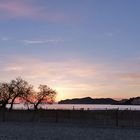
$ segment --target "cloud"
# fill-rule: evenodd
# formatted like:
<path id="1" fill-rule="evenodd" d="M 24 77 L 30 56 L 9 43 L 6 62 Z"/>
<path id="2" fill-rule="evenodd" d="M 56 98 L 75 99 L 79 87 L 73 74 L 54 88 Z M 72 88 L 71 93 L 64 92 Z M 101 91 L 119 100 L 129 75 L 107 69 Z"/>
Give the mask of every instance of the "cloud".
<path id="1" fill-rule="evenodd" d="M 1 11 L 11 16 L 11 17 L 15 17 L 22 16 L 20 17 L 29 16 L 37 16 L 39 13 L 39 11 L 30 5 L 28 4 L 23 0 L 24 1 L 18 0 L 11 0 L 13 1 L 9 0 L 5 0 L 7 1 L 1 1 L 0 4 L 0 11 Z"/>
<path id="2" fill-rule="evenodd" d="M 25 58 L 17 57 L 19 58 L 11 59 L 10 62 L 6 62 L 2 67 L 1 71 L 7 75 L 9 74 L 15 76 L 20 75 L 25 77 L 28 79 L 46 79 L 52 83 L 60 83 L 60 81 L 65 85 L 72 83 L 72 84 L 76 86 L 76 83 L 80 83 L 78 85 L 80 88 L 81 86 L 86 84 L 91 85 L 94 87 L 111 87 L 128 86 L 136 81 L 140 80 L 140 73 L 129 73 L 125 71 L 126 72 L 117 72 L 117 70 L 112 69 L 108 66 L 106 65 L 87 63 L 83 61 L 79 60 L 75 60 L 75 61 L 71 60 L 59 61 L 43 61 L 39 59 L 35 59 L 28 57 L 23 57 Z"/>
<path id="3" fill-rule="evenodd" d="M 13 58 L 8 61 L 10 62 L 6 62 L 2 69 L 4 71 L 11 72 L 15 71 L 15 73 L 18 72 L 20 72 L 30 77 L 50 77 L 48 76 L 55 77 L 59 77 L 71 79 L 75 77 L 75 78 L 94 79 L 97 81 L 100 80 L 102 81 L 109 80 L 111 81 L 117 79 L 115 80 L 126 81 L 131 81 L 140 80 L 140 73 L 138 72 L 130 72 L 122 70 L 113 69 L 108 65 L 98 64 L 88 63 L 84 61 L 80 60 L 66 60 L 60 61 L 54 60 L 56 61 L 51 61 L 36 59 L 29 57 L 25 57 L 25 55 L 22 59 L 22 57 Z M 55 40 L 49 40 L 45 42 L 55 42 Z M 30 44 L 35 43 L 33 42 L 29 42 Z M 37 43 L 42 43 L 40 42 L 34 42 Z"/>
<path id="4" fill-rule="evenodd" d="M 59 99 L 65 98 L 64 95 L 65 97 L 68 93 L 71 97 L 71 95 L 76 94 L 86 92 L 84 93 L 90 92 L 90 93 L 97 89 L 101 89 L 108 85 L 103 82 L 94 82 L 94 79 L 99 78 L 100 73 L 99 72 L 99 66 L 95 64 L 91 64 L 80 60 L 74 60 L 76 61 L 70 60 L 65 60 L 60 62 L 58 61 L 43 61 L 39 59 L 35 59 L 30 57 L 26 57 L 22 58 L 23 57 L 17 57 L 17 58 L 8 60 L 1 67 L 0 73 L 1 79 L 5 80 L 9 79 L 9 80 L 19 76 L 23 77 L 26 80 L 32 83 L 36 87 L 40 84 L 47 84 L 49 85 L 58 91 L 59 95 Z M 60 97 L 63 96 L 62 98 Z"/>
<path id="5" fill-rule="evenodd" d="M 126 60 L 124 61 L 126 62 L 122 62 L 121 66 L 127 70 L 130 70 L 135 69 L 139 71 L 140 67 L 140 57 L 135 57 L 133 58 L 129 58 Z"/>
<path id="6" fill-rule="evenodd" d="M 130 73 L 126 71 L 119 71 L 116 69 L 112 69 L 109 65 L 90 63 L 85 61 L 79 60 L 68 60 L 58 61 L 56 60 L 50 61 L 45 60 L 37 59 L 27 56 L 22 57 L 20 56 L 16 56 L 16 58 L 12 57 L 14 58 L 5 59 L 3 63 L 0 63 L 0 74 L 1 80 L 9 80 L 19 76 L 23 77 L 26 80 L 30 82 L 36 87 L 37 86 L 41 83 L 42 84 L 47 84 L 58 91 L 59 95 L 59 99 L 73 97 L 78 96 L 82 97 L 88 95 L 86 96 L 101 97 L 119 97 L 123 96 L 121 94 L 129 95 L 133 95 L 133 90 L 135 93 L 135 95 L 137 95 L 139 90 L 140 84 L 140 77 L 139 73 L 133 72 Z"/>
<path id="7" fill-rule="evenodd" d="M 31 39 L 33 40 L 29 39 L 26 39 L 20 40 L 12 38 L 6 37 L 1 37 L 0 39 L 1 41 L 10 42 L 16 42 L 21 43 L 25 45 L 36 45 L 41 44 L 39 45 L 44 44 L 52 44 L 57 45 L 59 43 L 67 42 L 64 40 L 59 38 L 57 39 Z"/>
<path id="8" fill-rule="evenodd" d="M 113 33 L 112 32 L 108 32 L 104 35 L 111 37 L 113 36 Z"/>
<path id="9" fill-rule="evenodd" d="M 1 40 L 4 41 L 8 41 L 10 39 L 7 37 L 1 37 Z"/>
<path id="10" fill-rule="evenodd" d="M 37 18 L 46 19 L 52 21 L 56 21 L 65 19 L 64 18 L 64 14 L 56 12 L 52 12 L 47 10 L 42 6 L 38 6 L 34 5 L 33 1 L 21 0 L 3 0 L 5 1 L 0 1 L 0 13 L 1 11 L 0 17 L 3 18 L 12 18 L 10 19 L 15 18 Z"/>
<path id="11" fill-rule="evenodd" d="M 57 62 L 47 62 L 36 59 L 26 58 L 22 59 L 18 58 L 17 59 L 12 61 L 13 62 L 6 63 L 4 67 L 3 66 L 3 71 L 8 72 L 12 72 L 14 71 L 16 75 L 19 72 L 25 75 L 27 76 L 25 77 L 36 78 L 41 78 L 48 77 L 52 77 L 52 79 L 56 78 L 60 79 L 60 76 L 62 79 L 67 77 L 69 78 L 70 76 L 77 77 L 87 77 L 88 75 L 93 76 L 96 74 L 96 67 L 92 66 L 89 65 L 83 62 L 78 61 L 78 62 L 71 61 Z"/>
<path id="12" fill-rule="evenodd" d="M 122 30 L 117 29 L 115 30 L 109 31 L 104 34 L 104 35 L 108 37 L 112 37 L 118 35 L 116 36 L 120 35 L 121 31 Z"/>
<path id="13" fill-rule="evenodd" d="M 47 39 L 49 40 L 45 39 L 47 40 L 23 40 L 23 43 L 27 45 L 34 44 L 51 44 L 49 43 L 54 44 L 60 43 L 65 41 L 61 39 Z"/>
<path id="14" fill-rule="evenodd" d="M 0 73 L 1 79 L 11 79 L 15 77 L 20 76 L 27 80 L 32 82 L 35 86 L 40 84 L 40 83 L 44 84 L 48 84 L 52 86 L 57 89 L 70 90 L 72 89 L 76 91 L 77 90 L 90 91 L 98 87 L 102 87 L 105 86 L 101 83 L 89 83 L 88 80 L 91 80 L 98 76 L 98 66 L 94 65 L 91 65 L 85 62 L 79 61 L 66 60 L 61 62 L 57 61 L 48 62 L 37 59 L 27 58 L 28 57 L 24 58 L 19 58 L 7 60 L 9 61 L 4 63 L 6 64 L 1 65 L 2 69 L 1 67 Z"/>
<path id="15" fill-rule="evenodd" d="M 122 73 L 117 75 L 121 78 L 119 79 L 126 80 L 131 80 L 129 81 L 136 80 L 140 80 L 140 73 L 138 72 L 134 72 L 136 73 Z"/>
<path id="16" fill-rule="evenodd" d="M 140 80 L 139 82 L 135 81 L 136 82 L 129 82 L 128 85 L 129 86 L 131 87 L 140 88 Z"/>

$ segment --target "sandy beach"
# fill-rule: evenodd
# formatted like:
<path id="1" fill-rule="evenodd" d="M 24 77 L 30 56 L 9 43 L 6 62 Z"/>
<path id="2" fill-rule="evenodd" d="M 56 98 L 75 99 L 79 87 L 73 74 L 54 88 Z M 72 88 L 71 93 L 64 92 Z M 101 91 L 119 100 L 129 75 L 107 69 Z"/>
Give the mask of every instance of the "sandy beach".
<path id="1" fill-rule="evenodd" d="M 124 128 L 101 128 L 89 127 L 80 125 L 61 123 L 32 123 L 10 122 L 6 122 L 4 123 L 0 123 L 0 140 L 45 140 L 113 140 L 139 140 L 140 136 L 140 129 Z"/>

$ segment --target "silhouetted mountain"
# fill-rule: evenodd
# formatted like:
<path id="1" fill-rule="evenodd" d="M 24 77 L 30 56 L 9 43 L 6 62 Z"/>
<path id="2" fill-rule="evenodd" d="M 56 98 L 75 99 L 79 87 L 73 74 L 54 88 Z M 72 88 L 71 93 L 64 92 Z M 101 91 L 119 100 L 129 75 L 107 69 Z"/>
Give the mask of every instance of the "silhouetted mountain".
<path id="1" fill-rule="evenodd" d="M 119 101 L 113 100 L 115 99 L 107 98 L 103 98 L 93 99 L 90 97 L 86 97 L 84 98 L 80 98 L 70 99 L 62 100 L 59 102 L 57 103 L 62 104 L 119 104 Z"/>
<path id="2" fill-rule="evenodd" d="M 140 97 L 138 97 L 127 99 L 123 99 L 119 101 L 115 100 L 111 98 L 96 98 L 94 99 L 90 97 L 86 97 L 84 98 L 78 98 L 70 99 L 62 100 L 57 103 L 62 104 L 109 104 L 113 105 L 117 104 L 122 105 L 140 105 Z"/>
<path id="3" fill-rule="evenodd" d="M 136 97 L 134 98 L 135 97 L 131 98 L 127 100 L 126 100 L 124 104 L 127 105 L 140 105 L 140 97 Z"/>

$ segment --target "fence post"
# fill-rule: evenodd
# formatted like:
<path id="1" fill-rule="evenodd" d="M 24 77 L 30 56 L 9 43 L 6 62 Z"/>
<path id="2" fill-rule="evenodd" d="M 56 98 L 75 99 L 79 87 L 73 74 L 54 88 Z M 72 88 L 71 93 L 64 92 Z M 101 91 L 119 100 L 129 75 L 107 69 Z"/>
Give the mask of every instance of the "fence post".
<path id="1" fill-rule="evenodd" d="M 56 109 L 55 113 L 56 111 L 55 115 L 56 119 L 55 122 L 58 123 L 58 111 Z"/>
<path id="2" fill-rule="evenodd" d="M 2 109 L 2 121 L 5 122 L 6 120 L 6 110 Z"/>
<path id="3" fill-rule="evenodd" d="M 119 123 L 119 119 L 118 121 L 119 118 L 118 117 L 119 109 L 117 109 L 116 112 L 116 127 L 118 127 Z"/>

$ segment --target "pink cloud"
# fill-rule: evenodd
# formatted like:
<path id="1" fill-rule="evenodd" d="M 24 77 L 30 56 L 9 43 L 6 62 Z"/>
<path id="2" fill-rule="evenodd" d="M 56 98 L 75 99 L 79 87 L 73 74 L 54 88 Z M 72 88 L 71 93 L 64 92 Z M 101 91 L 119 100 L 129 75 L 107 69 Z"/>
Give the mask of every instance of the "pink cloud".
<path id="1" fill-rule="evenodd" d="M 28 2 L 25 0 L 7 0 L 3 1 L 0 1 L 0 12 L 2 12 L 2 14 L 1 15 L 7 18 L 18 18 L 22 17 L 23 19 L 23 17 L 30 18 L 38 18 L 45 19 L 53 21 L 56 21 L 64 19 L 64 14 L 60 13 L 57 13 L 48 11 L 44 8 L 40 6 L 36 6 L 32 3 L 28 1 Z"/>
<path id="2" fill-rule="evenodd" d="M 122 73 L 118 75 L 122 80 L 140 80 L 140 73 Z"/>

